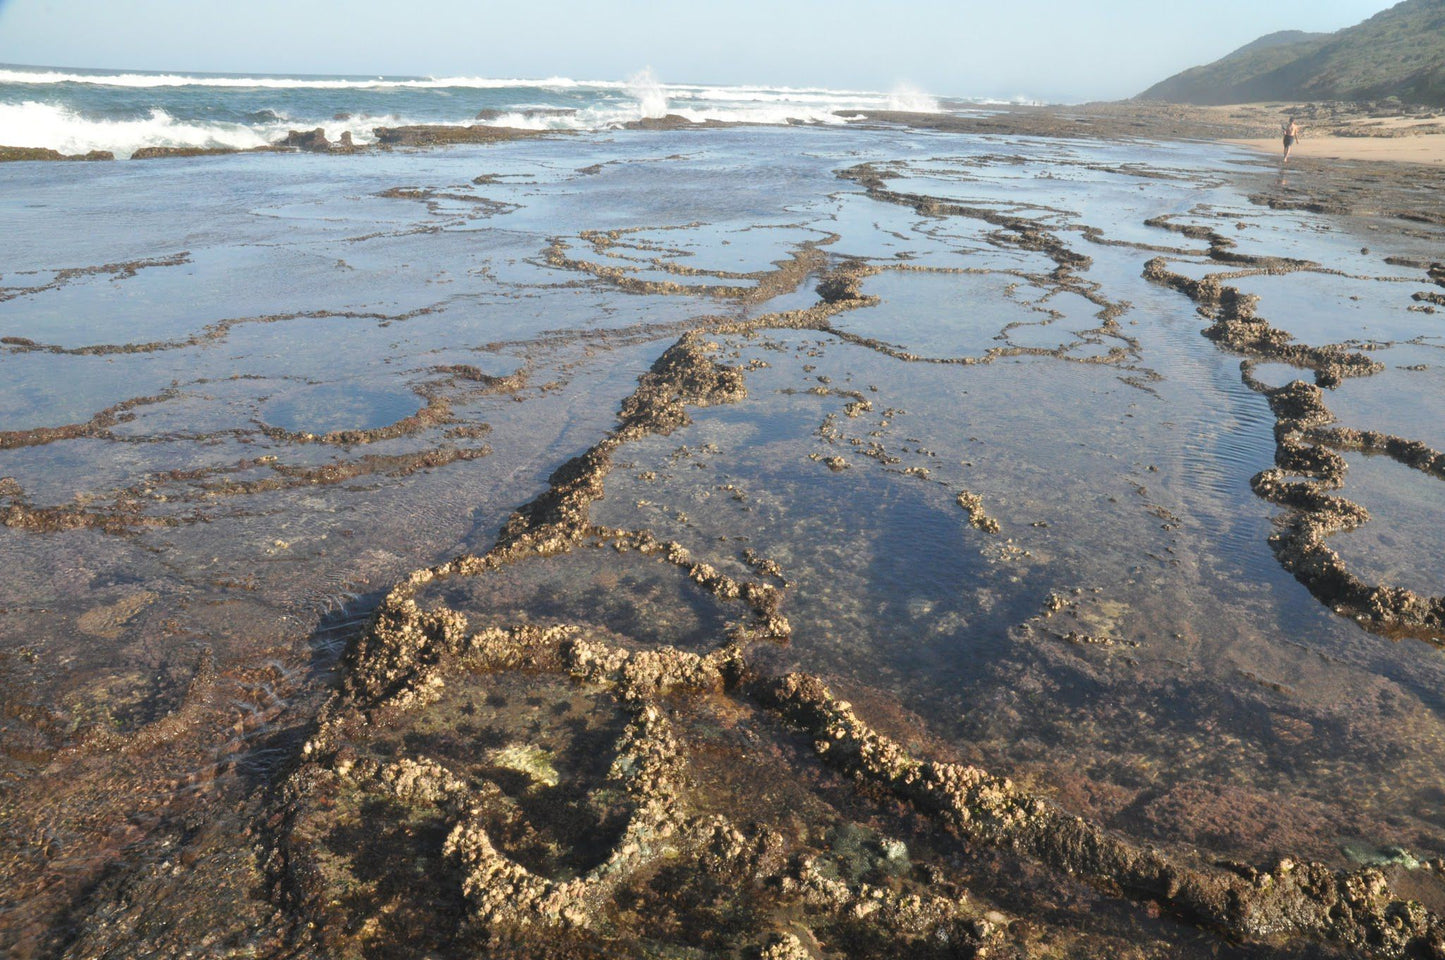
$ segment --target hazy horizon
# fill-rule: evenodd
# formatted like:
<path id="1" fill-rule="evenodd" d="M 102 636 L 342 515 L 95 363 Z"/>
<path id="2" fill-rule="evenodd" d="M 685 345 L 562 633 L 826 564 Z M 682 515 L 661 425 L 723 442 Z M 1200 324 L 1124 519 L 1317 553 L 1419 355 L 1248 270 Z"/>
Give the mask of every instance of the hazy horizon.
<path id="1" fill-rule="evenodd" d="M 242 8 L 211 2 L 138 0 L 123 7 L 94 0 L 67 0 L 64 11 L 48 0 L 0 0 L 0 62 L 15 65 L 168 73 L 453 76 L 541 79 L 623 80 L 649 68 L 662 84 L 674 83 L 886 90 L 907 84 L 939 96 L 1067 101 L 1126 98 L 1183 69 L 1212 61 L 1265 34 L 1291 29 L 1324 33 L 1353 25 L 1394 4 L 1380 0 L 1281 0 L 1268 6 L 1231 0 L 1200 7 L 1161 9 L 1146 0 L 1114 0 L 1085 9 L 1055 0 L 1019 0 L 1011 5 L 921 3 L 900 9 L 865 0 L 808 1 L 779 6 L 741 0 L 721 16 L 695 6 L 560 1 L 539 27 L 532 8 L 469 6 L 457 0 L 416 0 L 405 12 L 373 0 L 296 5 L 262 0 Z"/>

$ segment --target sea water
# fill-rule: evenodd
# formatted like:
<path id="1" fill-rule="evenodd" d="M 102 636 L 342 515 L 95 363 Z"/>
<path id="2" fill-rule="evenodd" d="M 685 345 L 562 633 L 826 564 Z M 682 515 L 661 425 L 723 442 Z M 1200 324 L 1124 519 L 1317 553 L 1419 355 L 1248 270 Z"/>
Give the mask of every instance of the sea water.
<path id="1" fill-rule="evenodd" d="M 349 132 L 359 145 L 375 141 L 374 128 L 415 124 L 486 125 L 535 130 L 595 131 L 671 114 L 696 122 L 839 124 L 865 110 L 936 111 L 939 100 L 906 86 L 883 92 L 818 88 L 785 88 L 664 82 L 645 69 L 623 80 L 515 79 L 462 76 L 453 77 L 244 75 L 199 73 L 177 74 L 0 65 L 0 145 L 48 148 L 72 155 L 103 149 L 123 158 L 141 147 L 256 148 L 284 138 L 289 131 L 322 128 L 332 141 Z"/>
<path id="2" fill-rule="evenodd" d="M 301 761 L 307 731 L 383 594 L 421 568 L 490 550 L 509 519 L 618 426 L 618 409 L 666 349 L 695 330 L 712 358 L 744 371 L 745 396 L 689 411 L 689 423 L 618 446 L 589 515 L 598 530 L 645 532 L 738 579 L 773 569 L 792 637 L 756 653 L 757 670 L 816 674 L 913 751 L 973 761 L 1136 841 L 1259 863 L 1284 855 L 1346 867 L 1385 848 L 1440 856 L 1439 772 L 1445 764 L 1445 662 L 1427 636 L 1395 639 L 1333 612 L 1279 565 L 1269 543 L 1281 511 L 1253 494 L 1249 478 L 1273 465 L 1275 416 L 1185 297 L 1141 276 L 1160 245 L 1197 272 L 1204 246 L 1143 222 L 1184 208 L 1218 229 L 1245 214 L 1319 271 L 1250 278 L 1261 315 L 1305 344 L 1368 336 L 1387 373 L 1350 381 L 1324 399 L 1348 425 L 1438 444 L 1438 317 L 1408 309 L 1427 274 L 1383 261 L 1424 257 L 1439 238 L 1374 234 L 1366 261 L 1342 225 L 1252 207 L 1227 175 L 1241 158 L 1213 145 L 990 140 L 843 124 L 837 112 L 885 105 L 887 96 L 667 86 L 665 108 L 619 84 L 157 76 L 10 70 L 0 143 L 40 116 L 60 123 L 34 144 L 66 149 L 265 143 L 287 128 L 413 121 L 527 123 L 571 134 L 407 153 L 252 154 L 152 162 L 0 165 L 0 371 L 0 564 L 0 678 L 7 819 L 19 853 L 5 869 L 23 896 L 4 909 L 19 945 L 38 943 L 55 918 L 108 909 L 100 872 L 161 861 L 181 811 L 237 836 L 266 821 L 264 789 Z M 509 672 L 465 679 L 399 726 L 356 736 L 367 755 L 433 759 L 497 785 L 553 844 L 515 848 L 522 861 L 565 878 L 600 862 L 617 831 L 587 834 L 573 822 L 624 724 L 598 689 Z M 567 623 L 625 649 L 714 650 L 739 617 L 676 567 L 595 544 L 507 563 L 491 575 L 438 581 L 418 602 L 465 612 L 474 626 Z M 671 705 L 686 735 L 700 809 L 796 826 L 800 851 L 895 822 L 807 764 L 754 706 L 725 694 Z M 1345 489 L 1380 519 L 1337 544 L 1364 576 L 1438 594 L 1439 479 L 1351 453 Z M 363 813 L 319 803 L 305 810 L 330 892 L 351 890 L 362 913 L 400 895 L 361 861 L 432 864 L 446 831 L 382 804 L 364 809 L 395 827 L 357 840 Z M 978 865 L 962 866 L 951 842 L 916 825 L 915 854 L 940 871 L 966 871 L 979 896 L 1098 951 L 1112 937 L 1154 937 L 1187 954 L 1195 934 L 1097 910 L 1088 896 L 1064 906 Z M 988 218 L 924 212 L 838 175 L 871 161 L 891 188 L 1032 222 L 1090 261 L 1062 280 L 1050 255 Z M 439 868 L 408 889 L 383 935 L 442 937 L 448 874 Z M 857 300 L 826 328 L 797 329 L 783 313 L 819 304 L 818 278 L 844 264 L 867 266 Z M 666 132 L 612 130 L 646 110 L 815 123 Z M 264 921 L 200 913 L 244 940 Z M 206 857 L 197 862 L 253 879 L 254 865 Z"/>

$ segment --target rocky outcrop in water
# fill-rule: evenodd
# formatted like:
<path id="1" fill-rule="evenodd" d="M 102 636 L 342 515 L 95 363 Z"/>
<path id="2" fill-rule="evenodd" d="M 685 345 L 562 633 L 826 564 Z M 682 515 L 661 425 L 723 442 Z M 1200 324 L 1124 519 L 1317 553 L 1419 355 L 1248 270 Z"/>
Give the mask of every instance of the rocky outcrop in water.
<path id="1" fill-rule="evenodd" d="M 92 161 L 115 160 L 114 154 L 109 151 L 91 151 L 82 155 L 66 155 L 52 149 L 44 148 L 0 146 L 0 162 L 33 161 L 54 161 L 69 160 Z"/>
<path id="2" fill-rule="evenodd" d="M 543 136 L 545 132 L 483 125 L 457 126 L 441 125 L 411 125 L 398 127 L 377 127 L 374 132 L 378 143 L 387 146 L 418 147 L 473 143 L 490 143 Z"/>

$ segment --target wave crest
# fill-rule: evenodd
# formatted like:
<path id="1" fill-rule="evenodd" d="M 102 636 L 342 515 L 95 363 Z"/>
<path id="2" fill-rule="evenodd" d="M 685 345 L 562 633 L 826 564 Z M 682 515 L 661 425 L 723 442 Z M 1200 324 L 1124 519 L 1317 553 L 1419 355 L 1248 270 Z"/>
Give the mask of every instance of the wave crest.
<path id="1" fill-rule="evenodd" d="M 939 100 L 913 86 L 900 83 L 890 92 L 754 85 L 664 84 L 647 68 L 624 81 L 583 81 L 565 77 L 531 80 L 472 77 L 335 77 L 172 74 L 0 66 L 0 144 L 49 148 L 76 155 L 102 149 L 124 157 L 145 146 L 249 149 L 280 141 L 290 130 L 322 128 L 333 142 L 347 132 L 358 145 L 374 142 L 376 126 L 487 124 L 535 130 L 598 131 L 673 114 L 695 123 L 782 124 L 841 124 L 872 111 L 939 112 Z M 950 101 L 949 109 L 961 109 L 959 101 Z"/>
<path id="2" fill-rule="evenodd" d="M 0 70 L 0 83 L 43 85 L 76 84 L 134 88 L 207 87 L 242 89 L 276 89 L 363 90 L 388 88 L 411 89 L 443 89 L 452 88 L 497 89 L 517 88 L 566 89 L 585 87 L 604 89 L 625 89 L 628 84 L 615 81 L 580 81 L 565 77 L 542 79 L 510 79 L 477 77 L 359 78 L 194 75 L 186 74 L 112 73 L 108 74 L 67 72 L 62 70 L 32 70 L 5 68 Z"/>
<path id="3" fill-rule="evenodd" d="M 938 99 L 912 84 L 901 82 L 893 87 L 888 96 L 888 110 L 903 112 L 936 113 L 941 109 Z"/>
<path id="4" fill-rule="evenodd" d="M 93 120 L 63 106 L 28 101 L 20 104 L 0 104 L 0 129 L 6 146 L 51 148 L 66 154 L 82 154 L 94 151 L 108 151 L 124 159 L 145 146 L 247 149 L 265 146 L 284 137 L 293 128 L 323 126 L 329 139 L 338 139 L 342 132 L 350 132 L 357 144 L 374 141 L 373 127 L 397 123 L 395 117 L 371 118 L 326 124 L 298 123 L 279 115 L 269 122 L 250 124 L 180 121 L 162 109 L 152 109 L 147 117 L 127 120 Z"/>

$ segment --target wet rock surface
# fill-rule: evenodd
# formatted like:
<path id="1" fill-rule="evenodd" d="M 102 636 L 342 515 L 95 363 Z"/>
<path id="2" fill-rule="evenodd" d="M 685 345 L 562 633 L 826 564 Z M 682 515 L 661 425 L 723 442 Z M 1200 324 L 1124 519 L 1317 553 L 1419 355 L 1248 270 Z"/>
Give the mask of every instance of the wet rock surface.
<path id="1" fill-rule="evenodd" d="M 106 151 L 91 151 L 85 154 L 67 155 L 47 148 L 0 146 L 0 162 L 15 161 L 45 161 L 68 160 L 97 161 L 115 159 L 113 153 Z"/>
<path id="2" fill-rule="evenodd" d="M 1445 956 L 1440 675 L 1441 597 L 1368 580 L 1328 544 L 1366 523 L 1344 455 L 1386 457 L 1433 483 L 1445 477 L 1439 445 L 1335 418 L 1331 392 L 1440 362 L 1411 294 L 1441 281 L 1429 216 L 1401 232 L 1389 183 L 1375 213 L 1315 214 L 1248 200 L 1270 186 L 1187 149 L 1081 144 L 1031 155 L 963 136 L 932 158 L 889 159 L 892 133 L 805 131 L 782 185 L 714 175 L 774 133 L 678 131 L 677 149 L 500 137 L 398 130 L 395 145 L 464 144 L 439 156 L 373 154 L 374 179 L 338 207 L 336 182 L 231 226 L 265 241 L 98 256 L 93 267 L 17 263 L 0 278 L 15 395 L 62 370 L 76 386 L 0 429 L 0 546 L 16 576 L 0 605 L 0 814 L 6 839 L 0 944 L 17 957 L 193 956 L 1290 957 Z M 1280 310 L 1271 282 L 1305 279 L 1350 322 L 1351 295 L 1371 298 L 1357 336 L 1319 339 L 1310 314 Z M 244 310 L 213 271 L 218 260 L 251 264 Z M 63 323 L 59 303 L 109 307 L 107 325 Z M 155 304 L 223 291 L 171 321 Z M 217 160 L 264 172 L 275 157 Z"/>
<path id="3" fill-rule="evenodd" d="M 382 145 L 412 147 L 470 143 L 490 143 L 541 136 L 537 131 L 482 125 L 458 126 L 436 125 L 413 125 L 397 127 L 377 127 L 374 132 L 377 142 Z"/>

